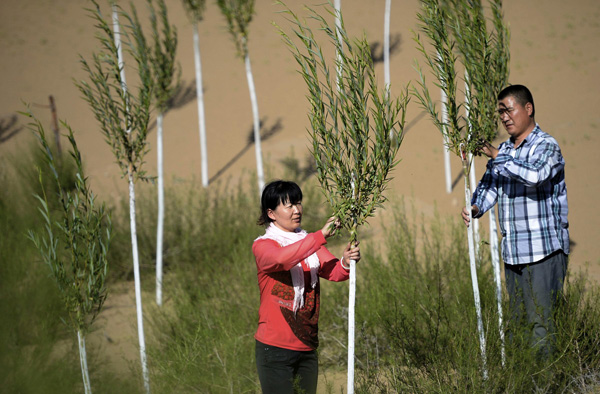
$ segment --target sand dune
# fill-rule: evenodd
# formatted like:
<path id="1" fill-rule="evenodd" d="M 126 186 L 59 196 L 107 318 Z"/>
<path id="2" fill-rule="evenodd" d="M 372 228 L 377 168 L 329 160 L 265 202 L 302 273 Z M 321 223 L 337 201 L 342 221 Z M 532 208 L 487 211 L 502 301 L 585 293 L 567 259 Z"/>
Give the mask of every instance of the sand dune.
<path id="1" fill-rule="evenodd" d="M 528 85 L 536 98 L 537 122 L 560 142 L 567 164 L 566 176 L 569 195 L 571 235 L 574 243 L 570 266 L 575 269 L 586 267 L 594 278 L 600 279 L 600 214 L 594 202 L 600 193 L 598 149 L 600 145 L 600 98 L 600 3 L 594 0 L 577 0 L 572 2 L 532 0 L 528 2 L 505 2 L 505 17 L 511 29 L 511 82 Z M 78 62 L 79 53 L 87 59 L 97 46 L 92 21 L 83 9 L 88 3 L 83 1 L 3 0 L 0 4 L 0 87 L 0 156 L 26 146 L 31 137 L 15 112 L 24 109 L 22 101 L 32 103 L 34 111 L 49 128 L 48 97 L 55 96 L 60 118 L 68 121 L 75 131 L 93 187 L 105 200 L 115 196 L 126 188 L 110 150 L 72 80 L 85 77 Z M 212 1 L 208 3 L 205 20 L 200 24 L 202 61 L 205 89 L 209 158 L 209 176 L 214 180 L 240 179 L 255 169 L 254 150 L 247 144 L 253 122 L 243 62 L 235 54 L 235 49 L 225 28 L 225 21 Z M 287 26 L 271 0 L 257 0 L 256 15 L 251 25 L 249 43 L 261 117 L 272 135 L 263 141 L 264 159 L 272 169 L 280 165 L 280 160 L 292 153 L 302 161 L 307 155 L 307 103 L 304 83 L 296 71 L 296 64 L 270 21 Z M 434 206 L 441 214 L 459 216 L 463 193 L 459 159 L 452 157 L 453 177 L 458 183 L 451 194 L 445 193 L 441 137 L 413 99 L 409 109 L 407 134 L 399 153 L 402 161 L 397 168 L 389 194 L 414 198 L 416 208 L 427 217 L 433 216 Z M 200 179 L 199 143 L 196 106 L 193 100 L 194 76 L 192 29 L 179 1 L 168 2 L 171 21 L 179 28 L 178 58 L 182 68 L 183 91 L 177 106 L 167 113 L 165 119 L 165 175 L 170 181 Z M 392 93 L 417 77 L 412 64 L 418 56 L 411 38 L 416 24 L 417 1 L 392 3 L 391 32 L 396 45 L 392 54 Z M 384 1 L 343 0 L 342 9 L 350 36 L 365 33 L 371 44 L 382 44 Z M 155 132 L 151 132 L 147 169 L 155 174 Z M 486 162 L 478 157 L 475 170 L 481 177 Z M 137 9 L 145 10 L 144 1 L 136 0 Z M 382 63 L 377 63 L 377 70 L 383 82 Z M 501 129 L 499 141 L 508 137 Z"/>
<path id="2" fill-rule="evenodd" d="M 529 2 L 525 4 L 505 4 L 505 17 L 511 27 L 511 82 L 527 84 L 535 95 L 538 123 L 560 142 L 567 164 L 567 183 L 569 191 L 571 234 L 575 244 L 571 266 L 583 266 L 587 261 L 592 275 L 600 275 L 599 213 L 592 205 L 600 189 L 595 174 L 600 166 L 595 154 L 599 139 L 598 90 L 600 86 L 599 22 L 600 4 L 591 0 L 581 0 L 568 4 L 556 0 Z M 30 136 L 14 112 L 23 109 L 22 101 L 29 102 L 46 125 L 50 126 L 49 110 L 35 105 L 47 105 L 49 94 L 55 97 L 60 118 L 68 121 L 75 130 L 93 186 L 106 198 L 124 190 L 125 186 L 108 146 L 104 142 L 91 113 L 72 80 L 85 77 L 78 62 L 79 54 L 88 58 L 97 45 L 92 21 L 83 8 L 87 3 L 79 1 L 61 2 L 4 0 L 0 6 L 1 84 L 3 93 L 0 97 L 0 153 L 11 152 L 26 144 Z M 243 61 L 235 56 L 235 50 L 216 6 L 210 2 L 200 29 L 206 105 L 210 176 L 212 180 L 237 178 L 255 169 L 254 150 L 248 147 L 252 116 Z M 250 31 L 249 45 L 261 116 L 265 128 L 274 132 L 263 144 L 265 162 L 272 168 L 279 166 L 279 160 L 293 153 L 302 161 L 307 155 L 307 111 L 306 90 L 290 54 L 281 41 L 271 21 L 287 26 L 272 1 L 260 0 Z M 420 208 L 430 215 L 435 205 L 442 214 L 456 214 L 463 199 L 460 180 L 450 196 L 445 193 L 440 136 L 414 100 L 409 107 L 407 136 L 399 153 L 402 159 L 391 186 L 394 195 L 414 196 Z M 171 21 L 178 27 L 180 44 L 178 56 L 182 69 L 183 91 L 177 106 L 168 112 L 165 119 L 165 172 L 168 179 L 199 178 L 200 168 L 196 105 L 193 101 L 194 77 L 191 26 L 179 2 L 173 0 L 168 2 Z M 412 38 L 418 1 L 392 4 L 391 33 L 396 44 L 392 53 L 392 92 L 417 77 L 412 64 L 418 56 Z M 373 45 L 382 45 L 384 2 L 343 1 L 343 12 L 350 35 L 365 34 Z M 155 174 L 155 155 L 152 149 L 147 158 L 147 171 Z M 453 157 L 453 179 L 459 179 L 461 163 Z M 483 172 L 485 161 L 478 158 L 475 168 L 480 176 Z M 143 15 L 145 8 L 144 2 L 137 0 L 136 5 Z M 155 136 L 152 132 L 148 140 L 153 148 Z M 501 130 L 499 139 L 506 139 L 506 133 Z M 382 64 L 377 65 L 382 80 Z"/>

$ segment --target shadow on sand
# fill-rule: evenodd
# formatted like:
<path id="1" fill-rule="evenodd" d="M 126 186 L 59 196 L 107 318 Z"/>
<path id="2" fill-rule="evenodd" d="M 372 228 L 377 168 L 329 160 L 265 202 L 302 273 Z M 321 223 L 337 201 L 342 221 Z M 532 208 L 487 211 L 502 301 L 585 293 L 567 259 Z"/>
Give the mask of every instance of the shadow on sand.
<path id="1" fill-rule="evenodd" d="M 370 51 L 372 60 L 374 64 L 383 62 L 384 60 L 383 44 L 379 41 L 375 41 L 370 44 Z M 400 52 L 402 43 L 401 34 L 396 34 L 390 35 L 390 58 L 395 52 Z"/>
<path id="2" fill-rule="evenodd" d="M 253 126 L 251 126 L 249 131 L 247 135 L 247 142 L 245 146 L 235 155 L 220 169 L 209 179 L 209 183 L 211 183 L 218 179 L 226 171 L 246 153 L 254 144 L 254 137 Z M 260 120 L 261 141 L 265 141 L 283 129 L 281 118 L 278 118 L 275 123 L 270 126 L 265 126 L 267 117 Z"/>
<path id="3" fill-rule="evenodd" d="M 18 119 L 17 115 L 13 114 L 9 116 L 0 119 L 0 143 L 4 143 L 13 137 L 21 131 L 24 128 L 16 123 L 18 123 Z"/>

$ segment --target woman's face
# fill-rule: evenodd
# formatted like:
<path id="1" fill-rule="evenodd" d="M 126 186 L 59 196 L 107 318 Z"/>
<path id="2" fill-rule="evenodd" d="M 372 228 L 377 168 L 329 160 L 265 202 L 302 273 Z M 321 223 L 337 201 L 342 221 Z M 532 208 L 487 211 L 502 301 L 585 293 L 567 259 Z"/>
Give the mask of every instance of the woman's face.
<path id="1" fill-rule="evenodd" d="M 284 231 L 293 232 L 301 226 L 301 220 L 303 211 L 301 201 L 293 204 L 288 201 L 284 203 L 282 202 L 273 210 L 269 209 L 267 213 L 269 217 L 277 227 Z"/>

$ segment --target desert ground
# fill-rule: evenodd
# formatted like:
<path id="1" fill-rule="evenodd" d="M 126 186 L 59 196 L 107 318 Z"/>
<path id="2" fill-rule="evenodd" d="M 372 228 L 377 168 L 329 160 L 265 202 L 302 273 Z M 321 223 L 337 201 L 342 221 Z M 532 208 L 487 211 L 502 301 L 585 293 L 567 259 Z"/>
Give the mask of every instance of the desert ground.
<path id="1" fill-rule="evenodd" d="M 504 10 L 511 34 L 510 83 L 528 85 L 535 98 L 537 123 L 560 143 L 566 162 L 570 228 L 573 247 L 570 263 L 571 270 L 586 269 L 591 277 L 600 280 L 600 212 L 593 203 L 600 193 L 598 150 L 600 145 L 600 3 L 594 0 L 534 0 L 527 2 L 506 2 Z M 3 0 L 0 4 L 0 155 L 5 157 L 27 147 L 32 137 L 18 111 L 24 110 L 26 101 L 50 131 L 51 122 L 47 96 L 54 95 L 59 118 L 68 122 L 75 131 L 92 187 L 102 199 L 110 200 L 126 191 L 126 184 L 87 104 L 72 81 L 86 78 L 79 62 L 80 55 L 88 59 L 98 48 L 93 22 L 84 9 L 89 3 L 85 1 Z M 207 128 L 208 168 L 211 185 L 247 178 L 255 169 L 254 149 L 248 143 L 252 127 L 252 114 L 243 60 L 238 57 L 222 16 L 214 2 L 208 2 L 204 20 L 199 24 Z M 263 129 L 272 131 L 262 144 L 265 165 L 275 174 L 282 159 L 292 154 L 303 163 L 308 153 L 306 86 L 297 71 L 297 65 L 271 22 L 275 21 L 289 31 L 289 26 L 271 0 L 257 0 L 255 16 L 250 26 L 249 47 Z M 453 192 L 445 192 L 442 137 L 414 99 L 409 106 L 405 139 L 399 151 L 400 163 L 397 167 L 388 192 L 391 197 L 405 196 L 426 219 L 436 213 L 459 220 L 459 211 L 464 203 L 460 159 L 452 157 Z M 200 181 L 200 158 L 191 25 L 179 0 L 168 0 L 170 20 L 177 27 L 179 36 L 178 59 L 181 66 L 183 89 L 175 105 L 165 115 L 165 175 L 168 183 Z M 391 89 L 393 94 L 418 77 L 413 67 L 415 60 L 421 60 L 413 41 L 419 2 L 413 1 L 393 1 L 391 11 Z M 379 54 L 383 41 L 384 1 L 342 0 L 342 10 L 347 30 L 352 37 L 364 34 Z M 105 315 L 107 343 L 118 343 L 124 357 L 135 356 L 133 297 L 126 295 L 120 299 L 108 297 L 107 312 L 124 319 L 112 324 Z M 151 131 L 146 167 L 150 174 L 156 174 L 155 130 Z M 478 176 L 483 174 L 486 160 L 477 157 L 475 165 Z M 375 234 L 385 214 L 383 210 L 373 222 Z M 383 86 L 383 66 L 380 61 L 376 65 L 380 81 Z M 135 4 L 144 16 L 145 1 L 135 0 Z M 500 128 L 497 144 L 508 137 Z M 302 2 L 290 2 L 298 10 Z M 484 217 L 481 229 L 487 229 L 487 221 Z M 108 17 L 107 2 L 101 1 Z"/>

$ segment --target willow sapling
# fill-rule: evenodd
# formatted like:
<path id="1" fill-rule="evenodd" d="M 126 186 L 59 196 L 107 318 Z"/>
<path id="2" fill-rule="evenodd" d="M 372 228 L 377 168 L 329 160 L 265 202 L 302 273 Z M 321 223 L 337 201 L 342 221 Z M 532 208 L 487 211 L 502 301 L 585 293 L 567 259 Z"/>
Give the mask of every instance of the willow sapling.
<path id="1" fill-rule="evenodd" d="M 30 229 L 28 236 L 33 242 L 51 271 L 60 293 L 68 318 L 65 322 L 77 335 L 84 390 L 86 394 L 92 394 L 86 354 L 86 335 L 103 307 L 107 294 L 107 289 L 105 283 L 108 266 L 107 255 L 111 237 L 111 226 L 110 215 L 103 204 L 98 204 L 85 176 L 80 152 L 77 146 L 72 129 L 67 124 L 62 123 L 68 130 L 67 136 L 71 145 L 70 154 L 76 168 L 75 189 L 70 191 L 65 189 L 61 182 L 57 169 L 57 161 L 47 141 L 42 124 L 29 111 L 23 114 L 31 118 L 29 126 L 40 144 L 44 159 L 56 184 L 57 194 L 48 196 L 44 188 L 43 178 L 50 174 L 45 174 L 38 168 L 42 195 L 34 195 L 39 203 L 38 209 L 44 220 L 44 231 L 36 232 Z M 49 199 L 55 199 L 59 208 L 58 218 L 54 220 L 50 207 Z"/>
<path id="2" fill-rule="evenodd" d="M 325 18 L 312 8 L 307 8 L 309 19 L 318 25 L 318 30 L 324 32 L 339 58 L 335 60 L 334 67 L 341 72 L 332 71 L 312 28 L 282 3 L 285 8 L 283 12 L 291 23 L 293 34 L 288 35 L 278 26 L 279 31 L 300 67 L 300 72 L 308 88 L 310 129 L 309 133 L 312 145 L 312 154 L 316 162 L 317 177 L 333 213 L 350 234 L 350 243 L 356 244 L 358 237 L 358 228 L 363 225 L 385 201 L 383 193 L 391 178 L 390 171 L 399 163 L 395 156 L 402 142 L 406 108 L 409 100 L 408 90 L 404 89 L 399 99 L 390 99 L 389 86 L 381 92 L 378 88 L 368 42 L 365 37 L 352 40 L 347 35 L 342 16 L 330 5 L 324 7 L 325 12 L 340 21 L 338 27 L 331 27 Z M 356 273 L 355 261 L 350 261 L 350 283 L 348 329 L 348 393 L 354 392 L 354 316 Z"/>
<path id="3" fill-rule="evenodd" d="M 421 11 L 417 16 L 420 22 L 419 28 L 434 49 L 433 55 L 425 48 L 424 39 L 415 33 L 415 41 L 429 68 L 436 80 L 435 84 L 443 91 L 447 100 L 446 112 L 448 118 L 440 117 L 427 87 L 425 76 L 417 63 L 417 69 L 420 79 L 413 92 L 422 106 L 429 114 L 434 124 L 447 140 L 447 147 L 461 158 L 465 183 L 465 205 L 470 208 L 471 189 L 469 183 L 469 178 L 472 162 L 472 155 L 479 155 L 483 145 L 492 141 L 497 133 L 498 120 L 496 112 L 496 101 L 498 93 L 507 84 L 509 55 L 508 46 L 508 31 L 504 23 L 501 8 L 502 4 L 500 0 L 490 0 L 492 15 L 492 29 L 488 28 L 481 1 L 465 1 L 421 0 Z M 487 379 L 487 362 L 476 269 L 476 257 L 473 236 L 473 226 L 468 226 L 468 235 L 470 266 L 478 325 L 483 375 Z M 457 66 L 460 62 L 465 72 L 465 101 L 460 103 L 457 96 L 458 88 Z M 503 340 L 502 317 L 502 309 L 498 308 L 500 336 Z M 502 358 L 504 363 L 504 350 L 502 350 Z M 497 282 L 497 289 L 501 288 Z"/>
<path id="4" fill-rule="evenodd" d="M 255 0 L 217 0 L 217 4 L 227 21 L 229 31 L 235 43 L 238 55 L 244 59 L 253 115 L 253 124 L 256 161 L 259 195 L 264 187 L 265 183 L 262 156 L 260 129 L 260 121 L 258 105 L 249 54 L 248 43 L 249 25 L 255 12 L 254 7 Z"/>
<path id="5" fill-rule="evenodd" d="M 152 92 L 157 110 L 157 178 L 158 188 L 157 192 L 158 202 L 156 254 L 156 302 L 158 306 L 162 306 L 163 251 L 164 215 L 164 188 L 163 143 L 163 124 L 164 114 L 168 108 L 168 102 L 173 96 L 179 84 L 179 71 L 176 63 L 177 37 L 176 28 L 169 23 L 167 9 L 164 0 L 156 0 L 158 4 L 158 16 L 153 4 L 153 0 L 148 0 L 150 15 L 153 45 L 148 50 L 154 87 Z M 160 30 L 157 22 L 160 18 Z"/>
<path id="6" fill-rule="evenodd" d="M 146 181 L 150 179 L 143 170 L 144 157 L 147 152 L 147 139 L 153 83 L 150 60 L 145 39 L 134 7 L 132 6 L 132 16 L 121 9 L 120 15 L 127 21 L 119 35 L 126 39 L 125 48 L 134 60 L 139 80 L 138 88 L 134 90 L 127 87 L 121 73 L 122 67 L 118 54 L 119 47 L 115 45 L 114 34 L 107 22 L 103 17 L 98 3 L 92 0 L 94 8 L 88 10 L 100 31 L 96 36 L 100 44 L 100 50 L 92 55 L 91 63 L 80 57 L 82 67 L 89 80 L 76 81 L 76 84 L 91 108 L 105 138 L 112 150 L 123 176 L 127 178 L 129 189 L 129 206 L 137 321 L 140 355 L 145 391 L 150 393 L 150 382 L 147 364 L 143 318 L 136 221 L 135 190 L 135 182 L 139 180 Z"/>
<path id="7" fill-rule="evenodd" d="M 200 42 L 198 28 L 198 24 L 203 18 L 206 0 L 182 0 L 185 9 L 193 25 L 193 38 L 194 52 L 195 70 L 196 86 L 200 144 L 201 168 L 201 178 L 203 187 L 207 187 L 209 182 L 208 173 L 207 146 L 206 135 L 206 126 L 204 102 L 203 87 L 201 61 Z"/>

